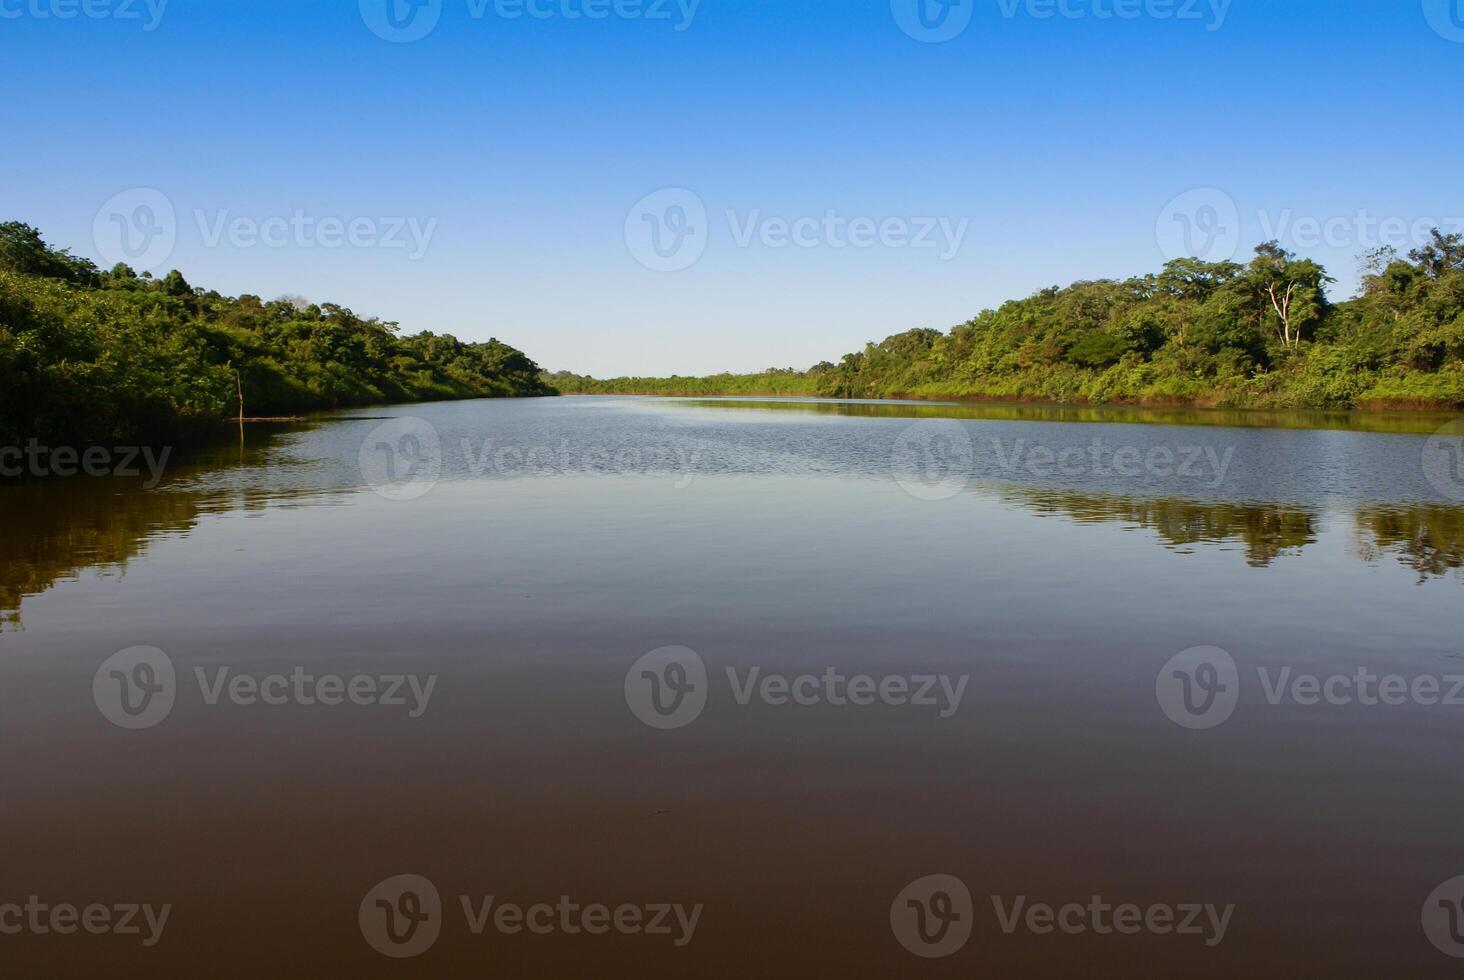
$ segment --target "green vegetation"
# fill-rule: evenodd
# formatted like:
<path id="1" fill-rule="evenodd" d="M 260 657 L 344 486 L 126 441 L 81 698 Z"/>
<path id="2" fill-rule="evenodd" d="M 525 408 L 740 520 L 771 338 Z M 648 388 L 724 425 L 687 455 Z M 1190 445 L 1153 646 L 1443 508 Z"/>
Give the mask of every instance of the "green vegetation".
<path id="1" fill-rule="evenodd" d="M 801 372 L 791 368 L 783 369 L 771 368 L 757 374 L 737 375 L 726 373 L 704 377 L 630 378 L 599 380 L 566 372 L 559 372 L 545 375 L 546 382 L 563 393 L 586 394 L 649 394 L 686 397 L 724 395 L 794 395 L 811 396 L 819 394 L 817 379 L 811 372 Z"/>
<path id="2" fill-rule="evenodd" d="M 1216 426 L 1254 428 L 1322 429 L 1403 434 L 1432 434 L 1458 419 L 1454 411 L 1361 412 L 1336 409 L 1228 409 L 1163 406 L 982 401 L 925 403 L 872 400 L 857 401 L 765 398 L 753 396 L 730 398 L 686 398 L 686 406 L 728 412 L 774 412 L 893 419 L 961 419 L 995 421 L 1060 422 Z"/>
<path id="3" fill-rule="evenodd" d="M 158 280 L 120 265 L 105 273 L 89 262 L 48 246 L 33 227 L 12 222 L 0 224 L 0 446 L 35 439 L 51 443 L 163 442 L 198 437 L 238 412 L 241 384 L 248 416 L 271 416 L 325 408 L 423 400 L 553 394 L 537 365 L 521 352 L 498 341 L 464 343 L 451 336 L 426 333 L 400 337 L 396 323 L 361 318 L 341 306 L 286 300 L 266 302 L 251 294 L 232 298 L 191 286 L 177 270 Z"/>
<path id="4" fill-rule="evenodd" d="M 1452 408 L 1464 404 L 1464 237 L 1434 232 L 1433 241 L 1404 260 L 1386 248 L 1365 256 L 1362 296 L 1335 305 L 1326 294 L 1332 280 L 1321 266 L 1266 242 L 1248 264 L 1177 259 L 1156 274 L 1124 281 L 1081 282 L 1062 289 L 1054 287 L 983 313 L 945 334 L 929 329 L 911 330 L 806 372 L 686 379 L 618 379 L 610 382 L 553 374 L 552 381 L 564 391 L 692 395 L 723 394 L 804 394 L 851 398 L 953 398 L 1254 408 Z"/>
<path id="5" fill-rule="evenodd" d="M 759 374 L 601 380 L 564 373 L 544 374 L 525 354 L 495 340 L 480 344 L 429 333 L 401 337 L 395 323 L 364 319 L 341 306 L 218 294 L 191 286 L 177 270 L 158 280 L 120 265 L 109 271 L 47 245 L 35 229 L 15 222 L 0 224 L 0 444 L 188 440 L 237 414 L 242 383 L 246 415 L 269 416 L 335 407 L 439 399 L 583 393 L 949 398 L 1250 408 L 1452 408 L 1464 405 L 1464 237 L 1439 233 L 1405 260 L 1385 249 L 1366 256 L 1362 295 L 1338 304 L 1328 299 L 1325 269 L 1267 242 L 1248 264 L 1176 260 L 1156 274 L 1124 281 L 1082 282 L 1006 303 L 950 330 L 914 329 L 808 370 L 770 369 Z"/>

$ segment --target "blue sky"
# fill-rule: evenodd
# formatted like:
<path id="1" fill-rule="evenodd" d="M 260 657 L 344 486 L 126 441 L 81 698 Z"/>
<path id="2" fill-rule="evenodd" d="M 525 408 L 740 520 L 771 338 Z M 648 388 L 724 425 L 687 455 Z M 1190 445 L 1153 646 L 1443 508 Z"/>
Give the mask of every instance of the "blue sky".
<path id="1" fill-rule="evenodd" d="M 1006 299 L 1078 279 L 1138 275 L 1162 266 L 1183 221 L 1201 228 L 1195 249 L 1248 251 L 1272 235 L 1329 266 L 1344 296 L 1355 286 L 1355 255 L 1385 237 L 1406 244 L 1417 221 L 1462 222 L 1464 0 L 1068 0 L 959 0 L 942 21 L 934 0 L 601 0 L 604 18 L 583 17 L 585 0 L 432 0 L 409 21 L 405 0 L 140 0 L 42 0 L 0 0 L 0 51 L 8 86 L 0 164 L 0 216 L 34 223 L 55 243 L 109 264 L 117 258 L 108 223 L 159 217 L 158 193 L 172 211 L 170 233 L 147 259 L 224 293 L 296 294 L 471 340 L 500 336 L 548 367 L 607 376 L 809 365 L 911 327 L 946 328 Z M 940 44 L 922 40 L 915 2 L 928 2 L 926 22 L 956 34 Z M 386 2 L 420 39 L 387 41 Z M 356 225 L 354 243 L 326 233 L 330 220 Z"/>

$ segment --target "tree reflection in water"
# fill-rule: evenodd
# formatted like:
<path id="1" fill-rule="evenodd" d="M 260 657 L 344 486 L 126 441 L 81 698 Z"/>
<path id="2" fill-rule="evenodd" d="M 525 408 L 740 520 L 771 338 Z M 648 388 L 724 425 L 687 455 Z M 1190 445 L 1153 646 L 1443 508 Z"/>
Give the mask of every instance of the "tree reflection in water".
<path id="1" fill-rule="evenodd" d="M 160 538 L 188 534 L 205 514 L 260 510 L 280 504 L 309 505 L 339 503 L 352 491 L 347 487 L 311 488 L 309 472 L 289 490 L 281 468 L 310 463 L 269 454 L 267 437 L 254 446 L 199 457 L 176 469 L 160 487 L 145 491 L 137 480 L 81 479 L 0 487 L 0 632 L 20 628 L 23 600 L 89 571 L 103 575 L 124 573 L 127 564 Z M 970 493 L 993 496 L 1036 514 L 1063 518 L 1080 524 L 1119 523 L 1151 530 L 1160 546 L 1184 555 L 1198 548 L 1242 546 L 1247 564 L 1259 568 L 1301 553 L 1319 539 L 1321 511 L 1292 504 L 1254 504 L 1169 498 L 1146 498 L 989 483 L 971 488 Z M 1420 582 L 1452 575 L 1464 582 L 1464 507 L 1423 504 L 1366 504 L 1352 509 L 1355 537 L 1352 555 L 1371 564 L 1391 557 L 1417 572 Z"/>

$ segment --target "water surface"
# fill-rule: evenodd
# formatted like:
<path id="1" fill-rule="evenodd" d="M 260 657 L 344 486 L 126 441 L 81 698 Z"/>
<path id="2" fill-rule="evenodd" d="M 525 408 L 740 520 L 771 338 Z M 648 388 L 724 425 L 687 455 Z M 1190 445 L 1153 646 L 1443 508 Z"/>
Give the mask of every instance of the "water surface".
<path id="1" fill-rule="evenodd" d="M 0 830 L 11 844 L 1 897 L 172 903 L 165 940 L 148 950 L 108 937 L 3 937 L 0 951 L 24 973 L 174 972 L 208 960 L 221 976 L 285 973 L 712 976 L 1025 976 L 1440 975 L 1453 964 L 1425 938 L 1419 914 L 1431 889 L 1464 870 L 1464 784 L 1457 760 L 1464 706 L 1269 703 L 1257 673 L 1464 675 L 1464 492 L 1424 464 L 1437 420 L 1373 417 L 1268 419 L 1008 407 L 578 398 L 408 406 L 329 415 L 176 462 L 156 488 L 110 478 L 0 488 L 0 778 L 7 789 Z M 647 935 L 470 935 L 456 906 L 461 894 L 517 901 L 703 904 L 694 938 L 684 946 Z M 1096 894 L 1115 902 L 1235 905 L 1227 936 L 1216 946 L 1192 936 L 1001 933 L 990 899 L 1086 903 Z M 434 696 L 419 718 L 390 706 L 207 703 L 193 679 L 224 667 L 234 674 L 433 675 Z M 959 707 L 737 702 L 732 674 L 966 678 Z M 357 924 L 358 905 L 376 883 L 403 872 L 427 876 L 449 904 L 440 939 L 420 959 L 399 964 L 372 951 Z M 915 959 L 891 930 L 890 904 L 910 882 L 935 873 L 958 876 L 976 897 L 971 941 L 947 960 Z M 178 671 L 177 701 L 161 724 L 134 732 L 110 723 L 94 699 L 93 678 L 109 655 L 140 645 L 164 651 Z M 1155 686 L 1171 657 L 1195 647 L 1223 648 L 1238 667 L 1239 699 L 1228 721 L 1197 730 L 1173 722 Z M 627 674 L 643 655 L 668 646 L 693 650 L 708 669 L 706 708 L 683 728 L 645 724 L 627 701 Z"/>

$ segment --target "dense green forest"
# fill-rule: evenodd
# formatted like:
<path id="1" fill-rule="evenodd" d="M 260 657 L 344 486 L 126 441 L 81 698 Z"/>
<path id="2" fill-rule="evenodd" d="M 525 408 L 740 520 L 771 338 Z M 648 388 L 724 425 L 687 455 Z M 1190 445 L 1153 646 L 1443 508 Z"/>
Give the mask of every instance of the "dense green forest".
<path id="1" fill-rule="evenodd" d="M 820 395 L 816 377 L 812 373 L 790 369 L 769 369 L 759 373 L 740 375 L 726 373 L 702 377 L 676 376 L 665 378 L 630 377 L 600 380 L 567 372 L 556 372 L 545 376 L 547 382 L 561 392 L 580 394 L 651 394 L 671 396 L 756 395 Z"/>
<path id="2" fill-rule="evenodd" d="M 805 371 L 778 368 L 750 375 L 599 380 L 567 373 L 545 374 L 523 353 L 501 342 L 471 343 L 428 332 L 402 337 L 395 323 L 363 318 L 338 305 L 221 294 L 194 287 L 177 271 L 157 279 L 120 265 L 108 271 L 45 243 L 34 227 L 0 223 L 0 445 L 34 438 L 49 442 L 162 441 L 196 437 L 238 412 L 241 384 L 249 416 L 271 416 L 324 408 L 435 399 L 589 393 L 816 395 L 863 398 L 972 398 L 1281 408 L 1452 407 L 1464 405 L 1464 237 L 1439 233 L 1405 259 L 1385 249 L 1366 256 L 1360 296 L 1333 303 L 1325 269 L 1267 242 L 1248 264 L 1176 259 L 1155 275 L 1050 288 L 982 313 L 949 332 L 915 329 Z"/>
<path id="3" fill-rule="evenodd" d="M 177 270 L 157 279 L 120 265 L 105 273 L 88 261 L 47 245 L 33 227 L 14 222 L 0 224 L 0 446 L 34 438 L 46 442 L 166 441 L 201 436 L 220 421 L 238 415 L 241 386 L 247 415 L 258 417 L 345 406 L 438 399 L 553 394 L 537 365 L 521 352 L 497 340 L 466 344 L 451 336 L 426 332 L 402 337 L 395 323 L 361 318 L 344 307 L 293 300 L 264 301 L 253 295 L 229 297 L 190 285 Z"/>
<path id="4" fill-rule="evenodd" d="M 1404 259 L 1388 248 L 1364 256 L 1361 296 L 1334 304 L 1326 293 L 1333 280 L 1320 265 L 1266 242 L 1248 264 L 1177 259 L 1156 274 L 1122 281 L 1104 280 L 1054 287 L 983 313 L 945 333 L 930 329 L 911 330 L 804 372 L 770 372 L 754 375 L 600 381 L 562 373 L 549 378 L 562 391 L 664 394 L 812 394 L 835 397 L 977 398 L 1280 408 L 1434 408 L 1464 406 L 1464 237 L 1433 232 L 1433 240 Z"/>

